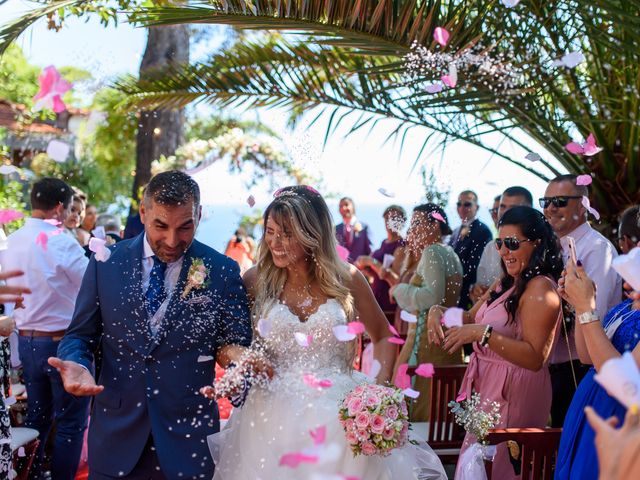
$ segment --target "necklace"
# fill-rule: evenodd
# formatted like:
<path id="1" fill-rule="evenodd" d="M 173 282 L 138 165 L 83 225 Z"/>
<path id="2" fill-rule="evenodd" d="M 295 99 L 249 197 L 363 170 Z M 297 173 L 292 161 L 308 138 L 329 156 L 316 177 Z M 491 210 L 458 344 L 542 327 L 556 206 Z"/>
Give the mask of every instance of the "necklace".
<path id="1" fill-rule="evenodd" d="M 612 339 L 619 326 L 623 323 L 630 317 L 634 315 L 635 311 L 629 307 L 632 304 L 628 304 L 621 308 L 609 321 L 606 326 L 604 324 L 603 327 L 607 336 L 610 340 Z"/>

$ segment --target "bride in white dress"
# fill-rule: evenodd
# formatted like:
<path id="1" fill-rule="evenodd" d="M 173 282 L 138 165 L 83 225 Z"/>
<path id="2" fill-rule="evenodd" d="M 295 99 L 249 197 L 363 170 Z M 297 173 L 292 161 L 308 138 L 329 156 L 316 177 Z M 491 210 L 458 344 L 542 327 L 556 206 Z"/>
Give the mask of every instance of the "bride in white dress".
<path id="1" fill-rule="evenodd" d="M 387 321 L 375 300 L 368 283 L 358 271 L 338 258 L 331 215 L 322 197 L 310 187 L 296 186 L 279 190 L 264 214 L 265 233 L 260 243 L 257 266 L 247 272 L 244 278 L 253 305 L 254 325 L 261 319 L 261 335 L 256 332 L 256 340 L 272 363 L 275 373 L 268 386 L 253 386 L 243 407 L 235 410 L 223 431 L 208 438 L 216 466 L 214 480 L 336 480 L 447 479 L 441 463 L 425 442 L 415 446 L 410 443 L 386 456 L 354 456 L 346 440 L 338 415 L 339 402 L 357 385 L 371 380 L 352 369 L 356 341 L 338 341 L 332 328 L 355 320 L 363 322 L 371 339 L 381 368 L 376 380 L 381 383 L 390 380 L 396 347 L 387 341 L 390 334 Z M 303 451 L 315 446 L 310 431 L 326 427 L 325 453 L 315 463 L 302 463 L 294 468 L 279 463 L 282 455 Z M 325 380 L 325 388 L 311 385 L 309 379 Z"/>

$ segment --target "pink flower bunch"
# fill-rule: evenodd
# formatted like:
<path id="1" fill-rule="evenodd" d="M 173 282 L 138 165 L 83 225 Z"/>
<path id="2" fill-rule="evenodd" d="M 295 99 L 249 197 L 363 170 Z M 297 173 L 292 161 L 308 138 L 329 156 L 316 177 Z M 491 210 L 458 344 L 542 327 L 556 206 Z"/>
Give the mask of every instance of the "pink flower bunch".
<path id="1" fill-rule="evenodd" d="M 339 413 L 341 425 L 345 431 L 346 438 L 355 456 L 361 454 L 369 456 L 378 454 L 383 456 L 388 455 L 391 450 L 402 446 L 407 442 L 409 429 L 408 412 L 403 392 L 399 390 L 375 384 L 364 384 L 358 386 L 346 395 L 340 405 Z"/>

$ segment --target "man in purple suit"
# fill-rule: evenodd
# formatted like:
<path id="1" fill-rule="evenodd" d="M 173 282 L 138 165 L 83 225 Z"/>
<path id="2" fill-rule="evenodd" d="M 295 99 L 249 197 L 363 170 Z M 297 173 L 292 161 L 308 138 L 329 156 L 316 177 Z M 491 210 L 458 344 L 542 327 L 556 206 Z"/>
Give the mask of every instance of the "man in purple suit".
<path id="1" fill-rule="evenodd" d="M 371 241 L 369 237 L 368 226 L 362 222 L 358 221 L 355 215 L 355 206 L 353 200 L 348 197 L 343 197 L 339 203 L 339 211 L 344 221 L 336 226 L 336 236 L 339 244 L 344 247 L 349 251 L 348 261 L 352 264 L 360 255 L 370 255 L 371 251 Z"/>

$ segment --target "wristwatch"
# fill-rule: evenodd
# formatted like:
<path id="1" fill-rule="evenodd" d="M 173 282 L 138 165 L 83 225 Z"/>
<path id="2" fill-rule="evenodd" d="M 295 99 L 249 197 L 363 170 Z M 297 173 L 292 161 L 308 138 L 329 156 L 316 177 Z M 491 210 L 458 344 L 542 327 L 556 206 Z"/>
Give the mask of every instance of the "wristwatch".
<path id="1" fill-rule="evenodd" d="M 597 312 L 594 310 L 591 311 L 582 313 L 576 316 L 576 320 L 581 324 L 587 324 L 599 321 L 599 317 Z"/>

